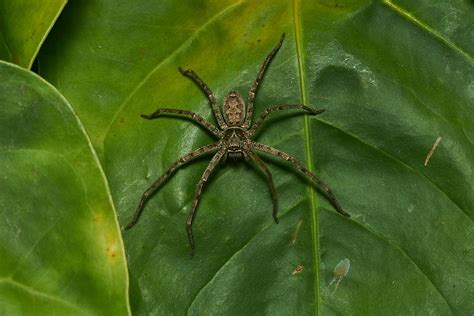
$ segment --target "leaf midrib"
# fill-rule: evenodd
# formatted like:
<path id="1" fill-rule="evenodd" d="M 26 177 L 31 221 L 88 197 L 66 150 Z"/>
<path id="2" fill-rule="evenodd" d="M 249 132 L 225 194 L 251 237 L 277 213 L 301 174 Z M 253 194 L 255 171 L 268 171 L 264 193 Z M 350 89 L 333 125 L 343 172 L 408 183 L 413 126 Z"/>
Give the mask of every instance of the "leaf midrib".
<path id="1" fill-rule="evenodd" d="M 314 274 L 315 315 L 319 315 L 319 310 L 321 302 L 321 294 L 319 289 L 320 279 L 320 262 L 319 251 L 320 247 L 319 242 L 319 232 L 317 208 L 316 197 L 313 188 L 308 186 L 307 191 L 310 202 L 312 239 L 314 243 L 313 251 Z M 306 78 L 303 55 L 301 22 L 299 16 L 299 0 L 293 0 L 293 18 L 295 34 L 296 54 L 298 66 L 300 89 L 300 97 L 303 105 L 307 104 L 308 95 L 306 87 Z M 304 132 L 305 156 L 308 169 L 310 172 L 314 172 L 310 139 L 310 122 L 309 118 L 306 114 L 304 117 Z"/>

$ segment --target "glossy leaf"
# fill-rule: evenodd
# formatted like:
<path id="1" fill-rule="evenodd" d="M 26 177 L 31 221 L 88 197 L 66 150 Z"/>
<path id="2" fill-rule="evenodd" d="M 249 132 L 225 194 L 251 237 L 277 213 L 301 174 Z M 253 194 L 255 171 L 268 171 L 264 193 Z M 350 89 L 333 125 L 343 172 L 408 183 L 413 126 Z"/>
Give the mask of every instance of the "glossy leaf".
<path id="1" fill-rule="evenodd" d="M 209 85 L 221 100 L 233 88 L 245 96 L 261 62 L 285 31 L 288 37 L 269 70 L 257 95 L 256 113 L 273 104 L 302 102 L 328 111 L 315 118 L 275 115 L 258 140 L 284 150 L 303 160 L 333 188 L 346 210 L 352 214 L 350 220 L 337 214 L 324 197 L 314 192 L 292 166 L 267 156 L 279 196 L 280 225 L 272 223 L 271 201 L 264 177 L 247 165 L 230 163 L 220 169 L 206 186 L 194 226 L 197 245 L 197 256 L 189 261 L 185 222 L 193 199 L 194 189 L 209 159 L 201 159 L 180 171 L 149 202 L 137 226 L 123 234 L 129 260 L 132 310 L 139 314 L 231 314 L 346 315 L 465 314 L 473 311 L 474 241 L 473 153 L 474 81 L 472 34 L 469 29 L 473 8 L 469 2 L 440 1 L 317 1 L 292 1 L 183 1 L 138 2 L 118 5 L 113 1 L 85 5 L 76 3 L 68 9 L 41 55 L 43 74 L 71 100 L 100 154 L 122 226 L 128 223 L 143 191 L 180 156 L 214 139 L 189 122 L 166 118 L 148 122 L 138 116 L 164 106 L 193 110 L 213 120 L 207 100 L 195 85 L 177 71 L 178 66 L 193 68 Z M 438 136 L 442 139 L 425 167 L 424 160 Z M 454 17 L 448 24 L 437 18 L 447 12 Z"/>
<path id="2" fill-rule="evenodd" d="M 25 68 L 30 68 L 39 50 L 49 31 L 66 4 L 66 0 L 46 0 L 39 1 L 17 0 L 0 0 L 0 59 L 15 63 Z"/>
<path id="3" fill-rule="evenodd" d="M 103 173 L 90 143 L 76 116 L 65 99 L 51 86 L 35 75 L 13 64 L 0 61 L 0 188 L 0 215 L 2 222 L 0 233 L 0 315 L 128 315 L 128 281 L 123 246 L 110 197 Z"/>

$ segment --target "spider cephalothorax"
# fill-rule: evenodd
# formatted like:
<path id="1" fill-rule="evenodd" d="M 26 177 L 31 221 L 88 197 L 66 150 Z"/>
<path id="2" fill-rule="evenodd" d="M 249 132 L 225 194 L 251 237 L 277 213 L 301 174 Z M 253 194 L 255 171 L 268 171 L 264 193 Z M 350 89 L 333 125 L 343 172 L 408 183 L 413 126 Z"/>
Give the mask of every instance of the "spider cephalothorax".
<path id="1" fill-rule="evenodd" d="M 225 128 L 223 137 L 221 141 L 226 150 L 228 157 L 233 159 L 238 158 L 243 158 L 241 157 L 248 158 L 244 155 L 250 148 L 250 139 L 248 138 L 248 134 L 244 128 L 240 127 L 228 127 Z"/>
<path id="2" fill-rule="evenodd" d="M 256 92 L 260 82 L 268 65 L 282 45 L 285 34 L 283 34 L 279 42 L 268 55 L 260 67 L 257 77 L 253 83 L 249 93 L 247 108 L 242 97 L 237 92 L 231 91 L 225 98 L 222 114 L 218 108 L 215 96 L 209 88 L 197 75 L 192 69 L 184 71 L 179 67 L 180 72 L 194 81 L 207 95 L 218 125 L 217 127 L 199 115 L 191 111 L 166 108 L 160 108 L 150 115 L 141 115 L 147 119 L 154 119 L 164 114 L 182 116 L 195 122 L 203 127 L 211 134 L 217 138 L 218 142 L 201 147 L 182 157 L 172 164 L 167 171 L 144 192 L 132 220 L 125 229 L 129 229 L 135 225 L 146 203 L 165 181 L 179 168 L 186 163 L 196 158 L 207 154 L 215 153 L 197 185 L 195 195 L 186 225 L 192 256 L 194 253 L 195 246 L 192 228 L 193 221 L 199 202 L 203 186 L 207 181 L 210 175 L 217 165 L 228 158 L 235 159 L 244 159 L 252 162 L 265 173 L 272 197 L 273 209 L 273 218 L 278 224 L 276 191 L 273 182 L 271 173 L 265 163 L 256 152 L 261 152 L 273 155 L 290 162 L 294 165 L 314 183 L 320 186 L 325 192 L 337 211 L 344 215 L 349 216 L 341 207 L 331 189 L 318 177 L 308 170 L 304 164 L 290 155 L 280 150 L 254 141 L 253 139 L 266 117 L 272 112 L 293 109 L 303 110 L 302 114 L 316 115 L 322 113 L 324 109 L 316 110 L 301 104 L 288 104 L 269 107 L 262 112 L 256 121 L 252 123 L 253 108 Z"/>

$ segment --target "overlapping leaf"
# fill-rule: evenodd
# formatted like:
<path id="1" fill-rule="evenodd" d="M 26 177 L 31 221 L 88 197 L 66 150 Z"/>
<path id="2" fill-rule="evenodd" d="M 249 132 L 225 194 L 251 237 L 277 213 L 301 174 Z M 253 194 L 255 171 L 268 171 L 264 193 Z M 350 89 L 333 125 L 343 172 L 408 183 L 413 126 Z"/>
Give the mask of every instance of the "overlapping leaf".
<path id="1" fill-rule="evenodd" d="M 66 101 L 54 88 L 32 73 L 12 64 L 0 62 L 0 211 L 2 221 L 0 236 L 0 314 L 9 315 L 125 315 L 129 313 L 128 298 L 128 283 L 124 252 L 111 199 L 101 168 L 90 143 L 75 115 Z"/>
<path id="2" fill-rule="evenodd" d="M 57 18 L 66 4 L 66 0 L 29 1 L 21 0 L 10 1 L 8 0 L 0 0 L 0 59 L 12 62 L 26 68 L 31 67 L 40 47 Z"/>

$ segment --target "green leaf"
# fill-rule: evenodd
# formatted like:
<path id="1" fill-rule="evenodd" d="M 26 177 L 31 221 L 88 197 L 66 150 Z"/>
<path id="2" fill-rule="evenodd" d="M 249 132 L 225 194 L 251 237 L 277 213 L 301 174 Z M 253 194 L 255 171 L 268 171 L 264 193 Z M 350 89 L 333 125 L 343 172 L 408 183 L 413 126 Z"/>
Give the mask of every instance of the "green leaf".
<path id="1" fill-rule="evenodd" d="M 57 18 L 63 9 L 67 1 L 65 0 L 30 1 L 26 0 L 0 0 L 0 59 L 12 62 L 25 68 L 30 68 L 39 50 L 49 31 L 54 24 Z"/>
<path id="2" fill-rule="evenodd" d="M 67 102 L 54 88 L 32 73 L 12 64 L 0 61 L 0 188 L 0 216 L 2 220 L 0 237 L 0 315 L 128 315 L 128 282 L 124 251 L 112 203 L 101 167 L 83 128 Z"/>
<path id="3" fill-rule="evenodd" d="M 193 198 L 195 186 L 209 160 L 203 158 L 180 171 L 151 199 L 137 225 L 123 235 L 129 259 L 132 310 L 139 314 L 233 314 L 344 315 L 467 314 L 473 311 L 474 247 L 473 145 L 474 135 L 474 76 L 470 3 L 449 1 L 322 1 L 293 1 L 183 1 L 138 2 L 117 5 L 114 1 L 85 5 L 77 2 L 68 8 L 41 55 L 43 74 L 69 98 L 90 135 L 103 163 L 122 226 L 128 224 L 143 191 L 182 155 L 214 140 L 191 122 L 166 118 L 145 122 L 138 114 L 150 113 L 160 106 L 192 110 L 212 120 L 209 104 L 197 87 L 177 71 L 178 66 L 193 68 L 209 85 L 221 101 L 232 88 L 245 96 L 265 55 L 273 48 L 283 31 L 287 33 L 286 41 L 267 72 L 257 96 L 256 114 L 275 104 L 303 102 L 328 111 L 315 118 L 275 114 L 258 140 L 286 151 L 305 162 L 331 186 L 351 218 L 340 217 L 323 196 L 316 193 L 291 165 L 267 156 L 279 197 L 280 225 L 271 220 L 271 198 L 264 177 L 249 166 L 229 162 L 214 175 L 204 190 L 194 227 L 197 246 L 195 259 L 189 260 L 185 223 Z M 425 158 L 439 136 L 441 140 L 425 167 Z M 438 18 L 447 12 L 453 17 L 447 24 Z"/>

